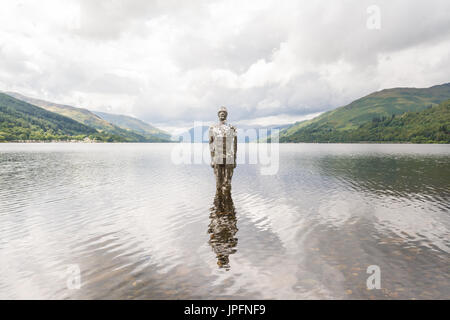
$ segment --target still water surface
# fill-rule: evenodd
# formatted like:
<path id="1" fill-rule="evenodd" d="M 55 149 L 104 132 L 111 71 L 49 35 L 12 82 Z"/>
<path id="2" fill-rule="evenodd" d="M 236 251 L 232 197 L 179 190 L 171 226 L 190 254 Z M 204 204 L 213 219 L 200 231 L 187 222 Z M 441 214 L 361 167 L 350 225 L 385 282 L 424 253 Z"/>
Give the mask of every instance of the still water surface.
<path id="1" fill-rule="evenodd" d="M 230 299 L 371 299 L 450 299 L 450 146 L 444 145 L 280 144 L 280 166 L 277 175 L 262 176 L 257 165 L 239 165 L 234 172 L 232 198 L 224 206 L 215 202 L 215 183 L 212 169 L 206 165 L 174 165 L 171 160 L 172 144 L 0 144 L 0 298 L 91 299 Z M 375 264 L 381 269 L 381 290 L 366 290 L 367 268 Z M 81 289 L 67 289 L 77 269 L 81 271 Z"/>

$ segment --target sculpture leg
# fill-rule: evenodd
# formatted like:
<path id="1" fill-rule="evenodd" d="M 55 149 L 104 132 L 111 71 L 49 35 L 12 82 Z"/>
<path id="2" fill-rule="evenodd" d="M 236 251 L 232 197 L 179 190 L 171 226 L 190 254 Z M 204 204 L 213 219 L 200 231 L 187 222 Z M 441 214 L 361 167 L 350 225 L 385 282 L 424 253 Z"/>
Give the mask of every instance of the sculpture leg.
<path id="1" fill-rule="evenodd" d="M 234 170 L 233 165 L 226 165 L 225 172 L 224 186 L 225 190 L 224 191 L 230 192 L 231 190 L 231 182 Z"/>
<path id="2" fill-rule="evenodd" d="M 224 183 L 225 175 L 225 166 L 216 164 L 214 167 L 214 170 L 216 178 L 216 189 L 219 191 L 221 191 Z"/>

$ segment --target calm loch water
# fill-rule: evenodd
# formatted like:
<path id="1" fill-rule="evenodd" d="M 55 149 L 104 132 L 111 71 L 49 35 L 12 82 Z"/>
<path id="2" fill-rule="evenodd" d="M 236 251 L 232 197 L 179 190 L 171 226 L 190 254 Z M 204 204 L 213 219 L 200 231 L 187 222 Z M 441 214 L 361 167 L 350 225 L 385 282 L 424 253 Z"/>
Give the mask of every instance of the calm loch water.
<path id="1" fill-rule="evenodd" d="M 172 144 L 0 144 L 0 298 L 89 299 L 246 299 L 450 299 L 450 145 L 280 144 L 280 167 L 276 175 L 261 175 L 258 165 L 239 165 L 234 174 L 231 198 L 215 200 L 215 183 L 212 169 L 206 165 L 174 165 L 171 160 Z M 381 272 L 381 289 L 367 290 L 367 267 L 377 265 Z M 81 288 L 73 287 L 79 269 Z M 238 152 L 244 152 L 241 144 Z"/>

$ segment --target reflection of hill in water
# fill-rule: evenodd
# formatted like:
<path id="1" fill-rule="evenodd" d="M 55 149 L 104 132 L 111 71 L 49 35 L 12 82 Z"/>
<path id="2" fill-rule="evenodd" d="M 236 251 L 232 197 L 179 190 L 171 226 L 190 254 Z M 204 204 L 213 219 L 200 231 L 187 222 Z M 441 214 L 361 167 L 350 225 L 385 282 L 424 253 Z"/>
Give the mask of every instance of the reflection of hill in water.
<path id="1" fill-rule="evenodd" d="M 449 191 L 450 161 L 448 157 L 423 157 L 387 155 L 383 157 L 366 156 L 350 157 L 345 156 L 337 157 L 328 157 L 318 158 L 316 164 L 321 173 L 337 178 L 354 189 L 358 190 L 362 189 L 373 194 L 382 196 L 391 195 L 398 197 L 409 197 L 414 196 L 425 197 L 439 197 L 441 203 L 443 197 L 449 197 Z"/>
<path id="2" fill-rule="evenodd" d="M 210 210 L 210 223 L 208 227 L 208 232 L 210 235 L 209 243 L 216 255 L 217 259 L 217 263 L 220 268 L 225 268 L 229 271 L 229 255 L 234 254 L 235 253 L 238 240 L 235 236 L 236 232 L 238 231 L 234 205 L 230 193 L 224 194 L 218 193 L 215 197 L 213 206 Z"/>
<path id="3" fill-rule="evenodd" d="M 449 247 L 448 225 L 443 217 L 447 214 L 450 207 L 450 184 L 448 178 L 450 174 L 450 159 L 447 155 L 386 153 L 374 152 L 364 154 L 354 153 L 349 150 L 348 154 L 326 154 L 322 156 L 306 156 L 297 162 L 309 167 L 311 175 L 305 174 L 299 185 L 307 183 L 308 179 L 316 179 L 321 182 L 312 183 L 309 189 L 326 195 L 318 201 L 311 203 L 312 210 L 311 218 L 316 220 L 308 227 L 309 233 L 303 242 L 305 247 L 304 260 L 304 272 L 299 276 L 297 285 L 311 291 L 321 283 L 329 292 L 342 293 L 342 297 L 370 299 L 397 299 L 443 297 L 447 295 L 449 280 L 447 276 Z M 371 264 L 381 267 L 382 290 L 366 290 L 367 269 Z M 317 190 L 313 189 L 316 185 L 321 186 Z"/>

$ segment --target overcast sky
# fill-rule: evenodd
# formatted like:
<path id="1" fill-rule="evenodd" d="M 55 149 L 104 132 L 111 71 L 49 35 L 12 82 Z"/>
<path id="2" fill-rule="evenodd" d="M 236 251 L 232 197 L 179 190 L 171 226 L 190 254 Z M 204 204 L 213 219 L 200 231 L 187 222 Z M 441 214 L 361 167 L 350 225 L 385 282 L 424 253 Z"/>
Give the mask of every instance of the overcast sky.
<path id="1" fill-rule="evenodd" d="M 386 88 L 402 86 L 424 87 L 450 82 L 450 0 L 326 1 L 230 1 L 68 0 L 2 0 L 0 15 L 0 90 L 17 92 L 34 97 L 100 111 L 132 115 L 166 128 L 188 125 L 194 121 L 215 121 L 217 107 L 228 106 L 230 122 L 292 122 L 348 103 L 371 92 Z M 379 25 L 376 19 L 377 11 L 370 5 L 376 5 L 380 12 Z"/>

